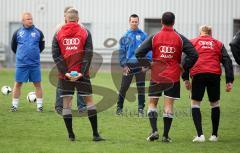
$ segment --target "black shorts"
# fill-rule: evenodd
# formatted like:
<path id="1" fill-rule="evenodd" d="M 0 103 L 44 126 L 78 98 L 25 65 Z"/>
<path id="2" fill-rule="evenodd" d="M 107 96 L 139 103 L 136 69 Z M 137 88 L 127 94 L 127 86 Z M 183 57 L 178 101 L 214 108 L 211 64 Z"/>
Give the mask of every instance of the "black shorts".
<path id="1" fill-rule="evenodd" d="M 79 94 L 83 96 L 88 96 L 92 95 L 92 86 L 90 80 L 91 79 L 86 78 L 82 78 L 74 82 L 68 80 L 62 79 L 59 80 L 59 85 L 61 92 L 60 97 L 69 96 L 70 96 L 74 95 L 75 87 L 78 93 Z"/>
<path id="2" fill-rule="evenodd" d="M 210 102 L 215 102 L 219 100 L 220 98 L 220 75 L 208 73 L 200 73 L 202 74 L 197 74 L 193 76 L 192 83 L 192 94 L 191 98 L 194 100 L 198 101 L 202 101 L 203 95 L 204 97 L 205 88 L 207 88 L 207 92 L 208 96 Z"/>
<path id="3" fill-rule="evenodd" d="M 170 83 L 156 83 L 151 81 L 150 83 L 149 92 L 149 97 L 152 98 L 159 98 L 162 94 L 163 91 L 165 93 L 163 94 L 167 97 L 175 99 L 179 99 L 180 97 L 180 82 Z"/>

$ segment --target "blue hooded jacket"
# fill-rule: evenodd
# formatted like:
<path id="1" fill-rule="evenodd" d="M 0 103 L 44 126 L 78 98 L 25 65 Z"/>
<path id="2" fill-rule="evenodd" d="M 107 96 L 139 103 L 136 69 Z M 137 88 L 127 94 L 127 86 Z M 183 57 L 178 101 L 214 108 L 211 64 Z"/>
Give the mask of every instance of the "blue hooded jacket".
<path id="1" fill-rule="evenodd" d="M 120 40 L 119 58 L 120 64 L 123 67 L 127 65 L 128 64 L 133 63 L 138 63 L 138 61 L 135 55 L 135 52 L 136 50 L 142 43 L 147 37 L 147 34 L 141 30 L 140 29 L 134 30 L 129 29 Z M 149 52 L 146 56 L 148 60 L 151 60 L 152 58 L 152 52 Z"/>
<path id="2" fill-rule="evenodd" d="M 43 50 L 45 46 L 44 37 L 43 33 L 33 25 L 32 27 L 27 28 L 23 26 L 16 31 L 13 35 L 11 45 L 11 47 L 14 53 L 16 53 L 16 67 L 31 67 L 40 66 L 40 54 Z"/>

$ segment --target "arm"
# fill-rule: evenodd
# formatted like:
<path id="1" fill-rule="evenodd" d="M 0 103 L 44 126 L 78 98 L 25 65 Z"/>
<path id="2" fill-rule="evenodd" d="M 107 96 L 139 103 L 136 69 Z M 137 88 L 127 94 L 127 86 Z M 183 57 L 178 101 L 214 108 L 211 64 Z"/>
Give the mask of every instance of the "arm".
<path id="1" fill-rule="evenodd" d="M 234 80 L 234 75 L 232 61 L 227 52 L 226 48 L 225 48 L 223 44 L 222 48 L 221 53 L 222 51 L 222 59 L 221 59 L 224 69 L 225 69 L 226 83 L 232 83 Z"/>
<path id="2" fill-rule="evenodd" d="M 183 58 L 182 64 L 184 71 L 183 75 L 182 76 L 183 80 L 189 80 L 189 71 L 193 66 L 196 62 L 198 58 L 198 54 L 196 50 L 190 41 L 185 37 L 181 35 L 179 36 L 182 38 L 183 44 L 183 53 L 185 53 L 186 57 Z"/>
<path id="3" fill-rule="evenodd" d="M 240 65 L 240 32 L 238 32 L 234 37 L 232 41 L 231 41 L 229 45 L 230 45 L 231 51 L 235 60 L 238 65 Z"/>
<path id="4" fill-rule="evenodd" d="M 149 61 L 151 62 L 152 60 L 152 51 L 149 51 L 146 56 Z M 145 38 L 144 39 L 145 41 L 148 37 L 148 36 L 145 32 L 144 34 Z M 152 41 L 152 38 L 151 39 Z"/>
<path id="5" fill-rule="evenodd" d="M 12 51 L 16 54 L 17 48 L 17 34 L 18 30 L 14 32 L 11 42 L 11 47 Z"/>
<path id="6" fill-rule="evenodd" d="M 45 46 L 45 42 L 43 33 L 39 30 L 40 34 L 40 39 L 39 43 L 40 53 L 44 50 Z"/>
<path id="7" fill-rule="evenodd" d="M 67 66 L 64 60 L 64 59 L 61 54 L 58 42 L 56 36 L 56 35 L 55 33 L 52 43 L 52 56 L 55 63 L 57 67 L 59 72 L 63 74 L 66 74 L 67 72 Z"/>
<path id="8" fill-rule="evenodd" d="M 120 39 L 120 43 L 118 44 L 120 44 L 119 53 L 119 59 L 120 65 L 121 67 L 125 67 L 127 62 L 126 54 L 127 50 L 126 47 L 127 49 L 126 45 L 130 42 L 127 41 L 129 41 L 125 36 Z"/>
<path id="9" fill-rule="evenodd" d="M 182 76 L 183 81 L 189 80 L 190 71 L 189 73 L 189 71 L 191 70 L 187 69 L 183 71 Z M 187 57 L 185 53 L 183 53 L 182 56 L 181 66 L 182 65 L 186 64 L 185 63 L 185 61 L 189 60 L 185 58 L 187 58 Z"/>
<path id="10" fill-rule="evenodd" d="M 88 36 L 86 40 L 84 51 L 85 51 L 84 54 L 83 60 L 82 63 L 81 72 L 84 77 L 88 72 L 90 67 L 90 66 L 93 55 L 93 47 L 91 34 L 87 29 L 88 35 Z"/>
<path id="11" fill-rule="evenodd" d="M 138 47 L 135 53 L 136 57 L 138 60 L 141 66 L 147 67 L 151 67 L 149 66 L 151 65 L 149 60 L 145 58 L 147 57 L 145 56 L 149 53 L 148 52 L 152 50 L 152 42 L 153 36 L 149 37 L 139 46 L 141 47 Z"/>

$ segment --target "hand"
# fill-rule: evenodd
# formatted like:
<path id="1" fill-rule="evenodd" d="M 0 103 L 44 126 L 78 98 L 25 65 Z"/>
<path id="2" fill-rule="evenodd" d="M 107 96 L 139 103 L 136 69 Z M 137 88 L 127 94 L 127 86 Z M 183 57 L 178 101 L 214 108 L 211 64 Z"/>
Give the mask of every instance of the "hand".
<path id="1" fill-rule="evenodd" d="M 82 77 L 83 75 L 80 73 L 79 72 L 77 76 L 71 76 L 71 74 L 70 73 L 66 73 L 65 76 L 71 81 L 76 81 Z"/>
<path id="2" fill-rule="evenodd" d="M 126 65 L 123 69 L 123 75 L 127 76 L 130 71 L 129 67 L 127 66 Z"/>
<path id="3" fill-rule="evenodd" d="M 149 70 L 149 67 L 142 67 L 142 72 L 145 73 Z"/>
<path id="4" fill-rule="evenodd" d="M 70 81 L 74 81 L 72 82 L 79 80 L 83 75 L 80 73 L 79 72 L 77 76 L 72 76 L 72 80 L 71 78 Z"/>
<path id="5" fill-rule="evenodd" d="M 191 82 L 189 80 L 185 80 L 185 82 L 184 80 L 185 86 L 187 90 L 191 90 L 192 86 L 191 87 Z"/>
<path id="6" fill-rule="evenodd" d="M 65 75 L 70 81 L 72 77 L 70 74 L 70 73 L 66 73 Z"/>
<path id="7" fill-rule="evenodd" d="M 233 86 L 233 84 L 231 83 L 227 83 L 226 86 L 226 92 L 230 92 L 232 90 Z"/>
<path id="8" fill-rule="evenodd" d="M 152 60 L 150 63 L 150 68 L 148 69 L 152 69 L 151 68 L 154 64 L 154 62 Z"/>

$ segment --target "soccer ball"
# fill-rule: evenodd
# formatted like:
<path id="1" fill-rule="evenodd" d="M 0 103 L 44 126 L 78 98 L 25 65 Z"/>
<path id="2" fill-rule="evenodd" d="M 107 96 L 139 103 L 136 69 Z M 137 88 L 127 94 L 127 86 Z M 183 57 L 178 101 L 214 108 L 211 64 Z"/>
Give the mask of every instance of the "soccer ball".
<path id="1" fill-rule="evenodd" d="M 3 86 L 1 89 L 2 94 L 5 95 L 9 95 L 12 91 L 11 87 L 9 86 Z"/>
<path id="2" fill-rule="evenodd" d="M 27 96 L 27 101 L 31 103 L 35 103 L 37 99 L 36 97 L 36 93 L 34 92 L 29 92 Z"/>
<path id="3" fill-rule="evenodd" d="M 78 76 L 78 72 L 76 71 L 72 71 L 71 70 L 70 75 L 74 77 L 77 76 Z"/>

